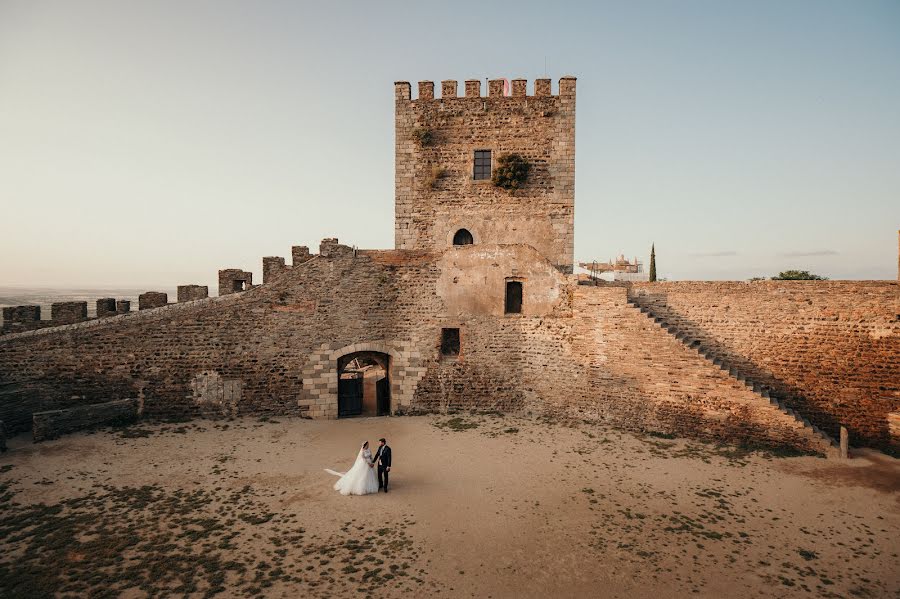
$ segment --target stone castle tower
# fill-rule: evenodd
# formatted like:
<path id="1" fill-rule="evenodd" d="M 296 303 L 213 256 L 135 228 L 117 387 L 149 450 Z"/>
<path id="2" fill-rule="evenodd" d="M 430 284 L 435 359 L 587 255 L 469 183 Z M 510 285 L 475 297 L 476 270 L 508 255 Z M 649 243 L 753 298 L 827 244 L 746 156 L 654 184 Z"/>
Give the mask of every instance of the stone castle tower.
<path id="1" fill-rule="evenodd" d="M 418 99 L 412 100 L 409 82 L 395 82 L 395 245 L 397 249 L 439 250 L 468 243 L 531 244 L 561 272 L 572 273 L 574 248 L 575 121 L 575 77 L 565 77 L 559 80 L 559 95 L 551 95 L 551 80 L 539 79 L 534 82 L 534 95 L 527 95 L 527 80 L 513 80 L 506 91 L 507 80 L 490 80 L 487 98 L 481 95 L 481 81 L 466 80 L 464 97 L 457 96 L 457 81 L 442 81 L 440 98 L 435 98 L 433 82 L 418 82 Z M 490 177 L 501 156 L 514 153 L 522 156 L 530 165 L 528 181 L 513 193 L 493 185 Z"/>

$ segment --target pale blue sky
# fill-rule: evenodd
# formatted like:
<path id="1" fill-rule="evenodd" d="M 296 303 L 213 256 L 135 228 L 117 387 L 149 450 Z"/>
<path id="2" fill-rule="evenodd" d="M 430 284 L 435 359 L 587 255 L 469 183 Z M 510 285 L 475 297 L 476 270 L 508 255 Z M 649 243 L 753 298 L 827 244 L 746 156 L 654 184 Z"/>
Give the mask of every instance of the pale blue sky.
<path id="1" fill-rule="evenodd" d="M 311 245 L 330 235 L 363 248 L 393 246 L 393 81 L 542 76 L 577 75 L 576 256 L 581 261 L 623 253 L 645 259 L 655 240 L 661 276 L 677 279 L 741 279 L 801 267 L 834 278 L 895 278 L 900 220 L 900 2 L 846 1 L 487 2 L 169 2 L 0 0 L 0 285 L 166 285 L 214 282 L 217 268 L 243 267 L 260 277 L 262 255 L 289 255 L 291 244 Z"/>

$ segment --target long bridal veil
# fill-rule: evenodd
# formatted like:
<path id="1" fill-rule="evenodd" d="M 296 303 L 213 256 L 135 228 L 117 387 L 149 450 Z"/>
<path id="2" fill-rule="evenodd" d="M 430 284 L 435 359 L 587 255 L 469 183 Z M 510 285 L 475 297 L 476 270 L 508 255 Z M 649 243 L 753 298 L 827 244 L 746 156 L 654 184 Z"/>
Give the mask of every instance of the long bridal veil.
<path id="1" fill-rule="evenodd" d="M 360 449 L 353 465 L 347 473 L 340 473 L 326 468 L 325 471 L 341 478 L 334 484 L 334 489 L 338 491 L 343 495 L 360 495 L 376 493 L 378 489 L 376 476 L 374 468 L 370 467 L 369 462 L 371 455 L 366 456 L 366 450 L 364 444 Z"/>

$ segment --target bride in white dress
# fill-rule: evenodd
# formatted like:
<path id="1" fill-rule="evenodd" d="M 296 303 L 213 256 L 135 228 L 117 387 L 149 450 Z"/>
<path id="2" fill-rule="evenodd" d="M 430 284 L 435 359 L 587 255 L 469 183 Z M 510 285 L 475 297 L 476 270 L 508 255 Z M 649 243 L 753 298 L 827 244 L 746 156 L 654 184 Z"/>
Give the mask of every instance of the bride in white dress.
<path id="1" fill-rule="evenodd" d="M 362 446 L 352 467 L 347 473 L 341 473 L 326 469 L 329 473 L 341 477 L 334 485 L 334 489 L 338 491 L 343 495 L 361 495 L 377 493 L 378 489 L 378 484 L 374 468 L 373 456 L 370 450 L 368 440 Z"/>

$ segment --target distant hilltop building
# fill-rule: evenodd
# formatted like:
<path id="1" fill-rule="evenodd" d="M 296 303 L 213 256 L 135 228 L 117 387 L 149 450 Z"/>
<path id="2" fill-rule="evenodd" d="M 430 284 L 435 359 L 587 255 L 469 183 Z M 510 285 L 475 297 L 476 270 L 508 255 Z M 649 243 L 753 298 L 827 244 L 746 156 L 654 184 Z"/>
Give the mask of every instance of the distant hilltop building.
<path id="1" fill-rule="evenodd" d="M 137 307 L 108 297 L 98 301 L 97 318 L 88 318 L 84 303 L 57 304 L 49 321 L 33 305 L 6 308 L 0 346 L 0 431 L 31 431 L 36 441 L 107 420 L 278 415 L 320 419 L 458 411 L 528 411 L 556 418 L 605 423 L 636 431 L 673 434 L 832 455 L 841 425 L 849 429 L 853 443 L 885 448 L 897 446 L 897 414 L 900 410 L 900 324 L 894 311 L 896 281 L 795 281 L 650 283 L 637 260 L 581 264 L 598 277 L 611 275 L 619 284 L 580 280 L 574 269 L 576 79 L 562 76 L 554 90 L 550 79 L 490 80 L 484 95 L 481 80 L 442 80 L 438 98 L 433 81 L 419 82 L 415 99 L 409 82 L 395 82 L 395 248 L 361 249 L 324 238 L 315 252 L 303 244 L 292 247 L 290 257 L 263 257 L 261 282 L 243 267 L 219 270 L 217 298 L 204 286 L 180 285 L 176 304 L 160 291 L 141 294 Z"/>
<path id="2" fill-rule="evenodd" d="M 649 274 L 644 272 L 643 265 L 636 257 L 631 262 L 626 259 L 624 254 L 620 254 L 615 260 L 610 259 L 608 262 L 599 262 L 579 263 L 580 267 L 588 272 L 587 275 L 588 280 L 619 281 L 625 281 L 644 282 L 649 281 Z"/>

